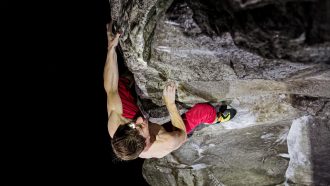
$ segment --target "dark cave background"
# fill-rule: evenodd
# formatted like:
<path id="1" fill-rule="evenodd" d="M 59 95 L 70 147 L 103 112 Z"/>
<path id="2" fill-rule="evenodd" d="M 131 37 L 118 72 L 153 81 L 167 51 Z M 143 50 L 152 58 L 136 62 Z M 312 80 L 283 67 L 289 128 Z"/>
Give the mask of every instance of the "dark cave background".
<path id="1" fill-rule="evenodd" d="M 107 119 L 106 96 L 103 85 L 103 72 L 107 51 L 106 25 L 110 20 L 110 9 L 108 0 L 101 1 L 12 2 L 5 4 L 9 20 L 4 23 L 6 37 L 3 43 L 6 47 L 5 57 L 9 62 L 5 62 L 12 70 L 5 79 L 7 83 L 2 90 L 9 90 L 4 105 L 6 109 L 5 120 L 12 133 L 5 138 L 6 143 L 3 155 L 5 161 L 3 165 L 4 175 L 3 185 L 51 185 L 55 184 L 68 185 L 148 185 L 142 175 L 142 159 L 126 162 L 120 162 L 115 160 L 110 143 L 110 137 L 107 130 Z M 118 57 L 121 72 L 125 70 L 122 60 Z"/>
<path id="2" fill-rule="evenodd" d="M 71 107 L 67 113 L 65 108 L 64 115 L 69 115 L 65 118 L 73 119 L 68 125 L 77 126 L 73 139 L 78 135 L 77 139 L 70 140 L 75 144 L 70 145 L 68 151 L 73 151 L 73 157 L 69 156 L 63 158 L 74 163 L 68 168 L 73 167 L 73 172 L 76 172 L 77 178 L 71 180 L 79 182 L 92 181 L 96 185 L 128 185 L 132 184 L 141 185 L 148 185 L 142 175 L 142 169 L 143 159 L 139 159 L 131 161 L 123 162 L 116 160 L 111 148 L 110 139 L 107 128 L 107 120 L 106 97 L 103 85 L 103 70 L 106 58 L 107 46 L 106 25 L 110 20 L 110 8 L 108 0 L 83 3 L 82 11 L 78 13 L 76 19 L 79 19 L 73 28 L 72 38 L 79 39 L 71 42 L 72 46 L 68 47 L 70 52 L 70 48 L 75 48 L 69 56 L 73 58 L 69 60 L 64 60 L 71 64 L 63 63 L 56 69 L 65 74 L 61 79 L 68 84 L 68 89 L 74 88 L 72 91 L 65 91 L 63 96 L 68 98 Z M 120 74 L 127 70 L 127 69 L 120 54 L 117 50 L 118 58 L 118 62 Z M 59 90 L 63 90 L 62 86 Z"/>

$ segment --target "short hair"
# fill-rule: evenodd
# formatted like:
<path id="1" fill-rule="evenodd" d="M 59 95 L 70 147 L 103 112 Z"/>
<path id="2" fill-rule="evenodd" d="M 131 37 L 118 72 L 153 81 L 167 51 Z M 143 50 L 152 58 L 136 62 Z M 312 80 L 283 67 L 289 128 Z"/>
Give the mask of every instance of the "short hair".
<path id="1" fill-rule="evenodd" d="M 132 160 L 137 158 L 144 149 L 146 145 L 145 138 L 141 135 L 140 135 L 138 130 L 131 128 L 128 124 L 124 124 L 119 126 L 113 136 L 113 138 L 111 142 L 112 148 L 114 152 L 117 157 L 123 160 Z"/>

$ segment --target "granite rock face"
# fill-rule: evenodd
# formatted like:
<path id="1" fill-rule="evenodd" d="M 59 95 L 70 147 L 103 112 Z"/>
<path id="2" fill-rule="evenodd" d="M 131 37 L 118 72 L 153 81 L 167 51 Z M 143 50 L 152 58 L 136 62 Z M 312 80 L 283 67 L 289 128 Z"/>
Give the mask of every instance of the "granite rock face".
<path id="1" fill-rule="evenodd" d="M 330 146 L 327 139 L 330 137 L 330 99 L 305 97 L 303 96 L 293 96 L 293 102 L 294 106 L 305 111 L 305 115 L 294 120 L 287 138 L 287 141 L 290 158 L 289 166 L 286 172 L 286 183 L 289 185 L 293 184 L 308 185 L 329 185 L 330 181 L 330 176 L 329 172 L 330 164 Z"/>
<path id="2" fill-rule="evenodd" d="M 325 0 L 173 0 L 111 1 L 111 15 L 116 28 L 124 31 L 120 44 L 123 57 L 128 68 L 134 75 L 137 93 L 144 109 L 150 117 L 150 121 L 162 124 L 170 120 L 162 99 L 162 90 L 167 81 L 175 81 L 178 87 L 176 100 L 182 114 L 196 103 L 207 102 L 215 105 L 222 101 L 235 108 L 238 112 L 234 119 L 221 125 L 199 126 L 184 146 L 162 159 L 145 161 L 143 173 L 147 181 L 152 185 L 272 185 L 280 184 L 321 185 L 330 184 L 328 170 L 330 170 L 329 160 L 330 148 L 327 142 L 330 136 L 329 128 L 330 72 L 330 2 Z"/>
<path id="3" fill-rule="evenodd" d="M 181 149 L 161 159 L 155 159 L 149 160 L 145 163 L 143 168 L 144 176 L 150 185 L 240 185 L 271 184 L 275 185 L 283 182 L 284 174 L 288 165 L 288 160 L 280 155 L 287 153 L 287 148 L 285 140 L 286 135 L 289 129 L 289 122 L 282 124 L 276 124 L 257 126 L 233 130 L 220 130 L 216 133 L 211 130 L 204 130 L 195 133 Z"/>

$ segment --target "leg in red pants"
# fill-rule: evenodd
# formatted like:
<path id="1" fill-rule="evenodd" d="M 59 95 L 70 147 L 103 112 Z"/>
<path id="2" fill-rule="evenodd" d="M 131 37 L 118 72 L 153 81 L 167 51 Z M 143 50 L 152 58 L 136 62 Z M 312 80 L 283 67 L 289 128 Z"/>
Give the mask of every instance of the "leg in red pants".
<path id="1" fill-rule="evenodd" d="M 182 118 L 185 124 L 187 134 L 188 134 L 201 123 L 208 124 L 213 124 L 216 119 L 216 109 L 211 105 L 207 103 L 200 103 L 193 106 L 193 107 L 182 116 Z"/>

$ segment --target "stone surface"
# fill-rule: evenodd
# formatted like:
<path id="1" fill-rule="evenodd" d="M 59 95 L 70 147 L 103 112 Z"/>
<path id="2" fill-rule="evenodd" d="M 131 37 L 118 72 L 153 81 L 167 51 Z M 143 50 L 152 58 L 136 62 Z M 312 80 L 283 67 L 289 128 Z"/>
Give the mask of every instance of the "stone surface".
<path id="1" fill-rule="evenodd" d="M 125 30 L 120 42 L 121 51 L 128 69 L 133 72 L 136 83 L 136 90 L 145 111 L 150 117 L 150 121 L 160 124 L 168 122 L 170 118 L 162 100 L 162 92 L 164 85 L 173 80 L 177 85 L 177 105 L 182 114 L 197 102 L 209 102 L 214 105 L 223 102 L 239 111 L 234 119 L 221 125 L 204 126 L 198 127 L 186 144 L 175 152 L 161 159 L 145 161 L 143 173 L 147 181 L 152 185 L 289 185 L 329 185 L 329 140 L 330 58 L 330 1 L 323 0 L 168 0 L 120 1 L 111 1 L 112 18 L 115 22 L 116 29 Z M 288 142 L 285 136 L 289 133 Z"/>
<path id="2" fill-rule="evenodd" d="M 221 130 L 219 126 L 216 129 L 208 127 L 196 132 L 183 147 L 171 154 L 159 160 L 149 160 L 143 165 L 144 176 L 151 185 L 219 185 L 250 185 L 279 184 L 284 182 L 284 173 L 288 164 L 288 160 L 284 157 L 287 154 L 286 137 L 290 124 L 289 122 L 284 124 L 276 124 L 257 126 L 233 130 Z M 217 130 L 216 134 L 213 130 Z"/>
<path id="3" fill-rule="evenodd" d="M 312 154 L 311 147 L 311 143 L 309 139 L 310 134 L 309 133 L 309 127 L 312 123 L 312 118 L 307 116 L 302 117 L 297 119 L 293 121 L 290 132 L 289 132 L 287 140 L 290 158 L 289 166 L 286 172 L 286 178 L 289 178 L 288 182 L 298 183 L 313 184 L 313 180 L 312 159 L 311 161 Z"/>
<path id="4" fill-rule="evenodd" d="M 298 79 L 325 73 L 329 76 L 330 46 L 329 41 L 330 25 L 316 16 L 312 23 L 308 23 L 309 16 L 313 8 L 302 9 L 306 6 L 319 7 L 322 2 L 311 4 L 311 2 L 291 2 L 284 4 L 267 6 L 266 10 L 259 8 L 241 12 L 236 12 L 230 9 L 221 8 L 224 2 L 220 1 L 210 1 L 211 5 L 205 4 L 199 1 L 176 1 L 171 6 L 171 1 L 145 1 L 132 5 L 125 12 L 129 17 L 122 20 L 126 30 L 121 43 L 122 50 L 128 67 L 134 74 L 141 98 L 150 100 L 159 106 L 163 105 L 161 100 L 163 85 L 168 81 L 173 80 L 181 87 L 178 91 L 178 101 L 191 104 L 203 101 L 217 101 L 250 94 L 266 94 L 273 92 L 306 94 L 311 95 L 316 92 L 329 98 L 329 92 L 324 92 L 324 88 L 329 88 L 329 78 L 318 87 L 308 87 L 316 91 L 305 92 L 305 86 L 311 84 L 301 85 L 304 81 Z M 315 22 L 322 22 L 321 26 L 313 26 Z M 309 29 L 313 29 L 317 32 L 313 35 Z M 324 38 L 316 38 L 318 33 Z M 298 20 L 299 15 L 304 15 Z M 209 21 L 214 17 L 214 22 Z M 289 89 L 293 85 L 295 89 Z M 210 86 L 213 90 L 207 90 Z M 209 92 L 205 96 L 204 91 Z M 238 94 L 232 96 L 233 92 Z M 203 7 L 208 8 L 207 12 Z"/>
<path id="5" fill-rule="evenodd" d="M 290 158 L 289 166 L 286 172 L 286 183 L 289 185 L 329 185 L 330 181 L 330 172 L 329 174 L 330 166 L 330 146 L 329 142 L 330 134 L 330 99 L 319 98 L 299 96 L 293 96 L 293 102 L 295 107 L 305 110 L 305 115 L 294 120 L 291 127 L 287 140 Z"/>

